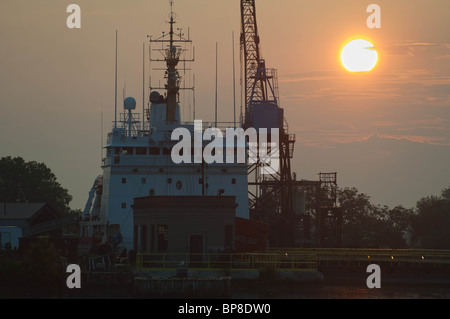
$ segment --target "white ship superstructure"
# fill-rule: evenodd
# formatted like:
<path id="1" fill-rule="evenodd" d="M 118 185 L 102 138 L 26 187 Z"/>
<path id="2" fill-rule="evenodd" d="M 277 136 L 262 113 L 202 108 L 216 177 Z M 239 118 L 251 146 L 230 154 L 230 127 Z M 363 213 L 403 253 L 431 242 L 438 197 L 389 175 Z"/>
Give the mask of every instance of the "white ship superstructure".
<path id="1" fill-rule="evenodd" d="M 215 163 L 209 164 L 196 162 L 175 164 L 172 157 L 172 147 L 180 141 L 170 139 L 175 128 L 186 127 L 194 140 L 194 123 L 182 122 L 179 102 L 180 78 L 176 65 L 182 60 L 183 49 L 177 43 L 186 43 L 191 41 L 173 33 L 174 18 L 170 14 L 170 32 L 151 42 L 161 43 L 164 58 L 160 60 L 166 64 L 164 92 L 153 90 L 149 98 L 149 107 L 146 114 L 135 113 L 136 101 L 131 97 L 124 99 L 124 113 L 115 119 L 113 130 L 108 135 L 106 145 L 106 155 L 102 166 L 103 174 L 96 179 L 85 208 L 81 225 L 82 237 L 91 237 L 102 243 L 120 238 L 119 248 L 133 249 L 134 231 L 132 206 L 135 198 L 152 195 L 188 196 L 211 195 L 221 194 L 236 197 L 236 213 L 238 217 L 249 218 L 247 163 L 238 163 L 237 159 L 228 164 L 224 157 L 224 163 Z M 222 129 L 234 126 L 223 123 L 203 123 L 201 128 L 202 132 L 209 127 L 218 127 Z M 203 146 L 207 145 L 211 141 L 203 141 Z M 190 154 L 194 158 L 194 150 Z"/>

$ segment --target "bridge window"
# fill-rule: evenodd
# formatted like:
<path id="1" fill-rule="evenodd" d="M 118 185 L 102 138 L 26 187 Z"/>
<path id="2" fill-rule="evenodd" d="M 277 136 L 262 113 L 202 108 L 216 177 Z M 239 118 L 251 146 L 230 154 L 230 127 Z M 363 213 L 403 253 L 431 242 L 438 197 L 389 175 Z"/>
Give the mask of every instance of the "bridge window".
<path id="1" fill-rule="evenodd" d="M 122 155 L 133 155 L 133 152 L 135 150 L 131 147 L 125 147 L 127 148 L 122 148 Z"/>
<path id="2" fill-rule="evenodd" d="M 115 148 L 114 163 L 116 164 L 120 163 L 120 148 Z"/>
<path id="3" fill-rule="evenodd" d="M 149 150 L 149 154 L 152 155 L 160 155 L 160 148 L 156 147 L 150 147 Z"/>
<path id="4" fill-rule="evenodd" d="M 147 153 L 147 148 L 139 147 L 140 148 L 136 148 L 136 155 L 146 155 Z"/>

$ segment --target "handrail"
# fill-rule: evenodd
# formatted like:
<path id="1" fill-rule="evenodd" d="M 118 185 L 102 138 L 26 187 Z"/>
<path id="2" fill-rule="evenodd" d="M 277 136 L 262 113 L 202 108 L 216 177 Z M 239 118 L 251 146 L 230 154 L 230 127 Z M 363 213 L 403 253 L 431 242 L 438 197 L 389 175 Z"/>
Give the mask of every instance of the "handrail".
<path id="1" fill-rule="evenodd" d="M 328 265 L 331 263 L 336 262 L 342 265 L 344 263 L 358 262 L 360 264 L 363 262 L 377 263 L 384 262 L 389 262 L 392 264 L 407 263 L 411 265 L 432 264 L 437 266 L 441 266 L 446 264 L 450 265 L 450 250 L 415 249 L 373 249 L 351 248 L 288 248 L 286 249 L 269 249 L 269 251 L 275 251 L 284 252 L 287 254 L 299 254 L 297 253 L 311 254 L 315 255 L 319 264 L 324 265 Z"/>
<path id="2" fill-rule="evenodd" d="M 287 249 L 269 249 L 263 252 L 243 253 L 206 253 L 202 254 L 153 252 L 154 253 L 138 253 L 136 261 L 137 270 L 176 269 L 182 261 L 189 269 L 225 269 L 256 270 L 267 269 L 300 271 L 311 270 L 317 270 L 319 266 L 334 266 L 367 265 L 371 263 L 386 263 L 399 266 L 408 265 L 413 267 L 427 265 L 439 267 L 444 266 L 450 266 L 450 250 L 402 249 L 352 249 L 344 248 L 330 249 L 324 248 L 320 249 L 310 248 L 289 248 Z"/>
<path id="3" fill-rule="evenodd" d="M 271 268 L 269 269 L 302 271 L 313 270 L 317 270 L 317 262 L 315 256 L 310 254 L 295 254 L 285 255 L 274 253 L 207 253 L 203 254 L 187 253 L 137 253 L 136 258 L 136 269 L 139 271 L 145 270 L 166 269 L 175 269 L 180 266 L 182 262 L 190 269 L 201 269 L 218 270 L 222 269 L 257 270 Z"/>

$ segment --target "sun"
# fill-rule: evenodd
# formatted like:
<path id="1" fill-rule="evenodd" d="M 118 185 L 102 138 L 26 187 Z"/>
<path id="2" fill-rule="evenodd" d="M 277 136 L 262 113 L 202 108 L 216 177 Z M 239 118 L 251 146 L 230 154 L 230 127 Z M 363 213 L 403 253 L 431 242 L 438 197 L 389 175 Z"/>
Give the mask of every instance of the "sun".
<path id="1" fill-rule="evenodd" d="M 341 52 L 341 61 L 343 65 L 348 71 L 353 72 L 367 72 L 373 69 L 377 62 L 378 58 L 378 54 L 373 44 L 366 40 L 362 39 L 356 39 L 347 43 L 344 47 Z"/>

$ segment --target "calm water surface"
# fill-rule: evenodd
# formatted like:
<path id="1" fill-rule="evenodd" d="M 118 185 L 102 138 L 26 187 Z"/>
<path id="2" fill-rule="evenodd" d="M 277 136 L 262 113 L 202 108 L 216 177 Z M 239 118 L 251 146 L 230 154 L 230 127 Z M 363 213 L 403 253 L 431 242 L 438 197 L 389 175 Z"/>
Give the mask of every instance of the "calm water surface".
<path id="1" fill-rule="evenodd" d="M 268 282 L 263 284 L 236 283 L 232 283 L 231 290 L 231 299 L 236 300 L 255 299 L 450 299 L 450 285 L 437 284 L 415 285 L 385 285 L 380 288 L 369 289 L 365 285 L 359 284 L 298 284 L 286 284 L 272 283 Z M 12 299 L 21 298 L 42 299 L 40 298 L 51 299 L 135 299 L 131 287 L 120 287 L 108 286 L 88 287 L 85 286 L 80 289 L 73 290 L 65 289 L 61 291 L 53 293 L 48 293 L 44 291 L 29 291 L 25 289 L 16 289 L 19 287 L 4 287 L 0 294 L 0 299 Z"/>
<path id="2" fill-rule="evenodd" d="M 324 285 L 322 286 L 309 286 L 280 289 L 263 289 L 255 291 L 250 291 L 243 289 L 238 289 L 232 292 L 232 299 L 450 299 L 450 287 L 434 286 L 398 286 L 400 287 L 391 286 L 371 289 L 359 286 L 342 286 Z"/>
<path id="3" fill-rule="evenodd" d="M 320 285 L 301 285 L 276 287 L 260 286 L 232 285 L 231 299 L 235 300 L 256 299 L 450 299 L 450 286 L 434 285 L 406 286 L 387 286 L 376 289 L 370 289 L 366 287 L 346 285 Z M 62 296 L 63 299 L 79 298 L 86 299 L 134 299 L 135 297 L 128 289 L 111 288 L 99 288 L 87 291 L 86 290 L 75 295 L 70 292 Z"/>

